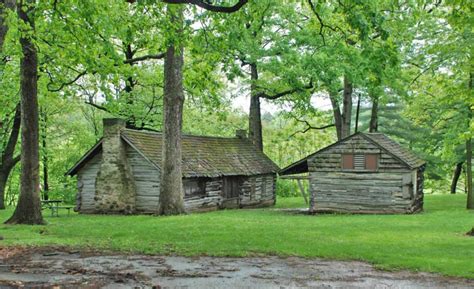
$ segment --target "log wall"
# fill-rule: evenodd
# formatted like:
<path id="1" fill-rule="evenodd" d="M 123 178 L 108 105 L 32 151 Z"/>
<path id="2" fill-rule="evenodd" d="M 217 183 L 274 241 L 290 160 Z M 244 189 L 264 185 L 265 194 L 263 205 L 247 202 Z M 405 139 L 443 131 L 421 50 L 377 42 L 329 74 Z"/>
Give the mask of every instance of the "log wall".
<path id="1" fill-rule="evenodd" d="M 271 174 L 265 175 L 253 176 L 246 178 L 241 187 L 240 202 L 240 207 L 252 207 L 273 205 L 275 201 L 276 180 L 276 176 Z"/>
<path id="2" fill-rule="evenodd" d="M 214 178 L 207 181 L 205 187 L 205 193 L 200 196 L 193 196 L 185 198 L 185 208 L 187 212 L 193 212 L 206 211 L 217 210 L 222 202 L 222 197 L 221 193 L 222 189 L 222 178 Z"/>
<path id="3" fill-rule="evenodd" d="M 187 211 L 204 211 L 215 210 L 221 208 L 234 208 L 257 207 L 274 205 L 275 199 L 275 193 L 276 175 L 263 175 L 247 177 L 243 177 L 243 181 L 240 187 L 239 197 L 231 200 L 227 200 L 224 198 L 222 188 L 223 182 L 222 178 L 214 178 L 206 183 L 206 194 L 202 196 L 194 196 L 185 199 L 185 206 Z"/>
<path id="4" fill-rule="evenodd" d="M 382 150 L 377 146 L 358 134 L 347 141 L 332 147 L 314 156 L 308 160 L 308 168 L 310 172 L 315 171 L 329 172 L 332 171 L 341 171 L 342 163 L 342 154 L 352 153 L 371 154 L 379 154 L 378 172 L 406 172 L 409 168 L 391 155 Z"/>
<path id="5" fill-rule="evenodd" d="M 422 173 L 417 170 L 411 170 L 408 166 L 363 137 L 359 135 L 319 153 L 308 160 L 308 169 L 310 173 L 310 212 L 339 212 L 362 213 L 411 213 L 421 210 L 423 205 L 422 180 Z M 342 169 L 342 154 L 378 154 L 378 167 L 376 171 L 362 170 L 348 170 Z"/>
<path id="6" fill-rule="evenodd" d="M 318 172 L 313 172 L 310 176 L 311 199 L 310 208 L 310 212 L 339 212 L 362 213 L 410 213 L 419 210 L 413 191 L 412 172 L 398 173 L 364 173 L 330 172 L 326 173 Z"/>

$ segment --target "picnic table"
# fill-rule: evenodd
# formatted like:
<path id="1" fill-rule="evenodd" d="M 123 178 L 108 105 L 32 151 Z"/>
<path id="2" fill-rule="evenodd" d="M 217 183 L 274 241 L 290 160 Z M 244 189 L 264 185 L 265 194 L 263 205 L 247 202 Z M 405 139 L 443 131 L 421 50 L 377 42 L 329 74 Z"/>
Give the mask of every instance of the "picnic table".
<path id="1" fill-rule="evenodd" d="M 70 210 L 74 207 L 72 206 L 60 206 L 60 204 L 64 201 L 60 200 L 41 200 L 42 209 L 50 209 L 51 211 L 51 216 L 54 216 L 59 217 L 59 209 L 67 209 L 68 211 L 68 216 L 70 212 Z"/>

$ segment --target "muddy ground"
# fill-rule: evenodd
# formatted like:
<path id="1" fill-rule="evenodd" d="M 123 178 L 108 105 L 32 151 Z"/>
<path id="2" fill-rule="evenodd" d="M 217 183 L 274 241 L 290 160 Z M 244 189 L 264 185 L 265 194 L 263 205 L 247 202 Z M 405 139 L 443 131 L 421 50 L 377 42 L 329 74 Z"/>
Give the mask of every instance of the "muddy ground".
<path id="1" fill-rule="evenodd" d="M 450 278 L 424 273 L 414 273 L 405 271 L 391 272 L 377 270 L 367 263 L 348 261 L 349 262 L 314 259 L 267 257 L 233 258 L 199 257 L 192 258 L 171 256 L 119 255 L 109 254 L 100 256 L 98 252 L 74 251 L 62 248 L 23 249 L 25 248 L 7 249 L 0 249 L 0 288 L 139 288 L 227 288 L 260 288 L 387 288 L 474 288 L 474 280 Z"/>

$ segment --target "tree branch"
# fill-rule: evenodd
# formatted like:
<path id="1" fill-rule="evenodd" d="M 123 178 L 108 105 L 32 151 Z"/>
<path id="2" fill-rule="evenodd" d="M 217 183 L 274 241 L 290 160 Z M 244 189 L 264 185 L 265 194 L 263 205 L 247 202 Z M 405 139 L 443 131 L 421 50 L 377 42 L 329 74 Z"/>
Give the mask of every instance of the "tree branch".
<path id="1" fill-rule="evenodd" d="M 317 127 L 312 125 L 306 120 L 299 119 L 295 117 L 295 120 L 299 122 L 304 123 L 306 124 L 306 128 L 304 130 L 300 130 L 295 132 L 288 137 L 289 138 L 293 137 L 294 136 L 299 133 L 305 133 L 309 131 L 310 130 L 322 130 L 335 126 L 335 124 L 330 124 L 322 126 Z"/>
<path id="2" fill-rule="evenodd" d="M 325 27 L 335 32 L 338 30 L 344 35 L 344 38 L 347 38 L 345 33 L 341 28 L 336 26 L 334 27 L 331 26 L 324 23 L 322 19 L 322 18 L 317 11 L 315 6 L 312 1 L 313 0 L 307 0 L 308 3 L 311 9 L 311 10 L 316 17 L 319 23 L 320 23 L 320 27 L 319 34 L 322 38 L 324 46 L 326 44 L 324 35 L 323 30 Z"/>
<path id="3" fill-rule="evenodd" d="M 232 13 L 237 11 L 245 5 L 248 1 L 249 0 L 239 0 L 235 5 L 231 6 L 220 6 L 211 4 L 209 0 L 161 0 L 164 2 L 170 4 L 192 4 L 200 7 L 209 11 L 215 12 L 226 13 Z"/>
<path id="4" fill-rule="evenodd" d="M 110 112 L 106 107 L 98 105 L 96 103 L 89 101 L 85 101 L 85 103 L 92 106 L 93 107 L 106 112 Z"/>
<path id="5" fill-rule="evenodd" d="M 47 86 L 48 91 L 52 92 L 56 92 L 60 91 L 66 86 L 73 84 L 83 76 L 87 74 L 87 70 L 83 70 L 85 71 L 80 72 L 74 79 L 68 82 L 63 83 L 62 82 L 58 88 L 53 88 L 51 87 L 53 83 L 51 82 L 48 83 Z"/>
<path id="6" fill-rule="evenodd" d="M 124 59 L 124 64 L 134 64 L 134 63 L 146 60 L 153 59 L 162 59 L 165 57 L 165 53 L 161 53 L 159 54 L 151 54 L 138 57 L 125 60 Z"/>
<path id="7" fill-rule="evenodd" d="M 16 144 L 17 144 L 20 131 L 21 121 L 21 107 L 20 103 L 18 103 L 15 110 L 15 116 L 14 114 L 13 124 L 7 144 L 5 149 L 2 155 L 1 154 L 2 162 L 5 163 L 10 163 L 14 160 L 12 158 L 15 150 Z"/>
<path id="8" fill-rule="evenodd" d="M 302 91 L 305 89 L 311 89 L 314 87 L 312 79 L 311 79 L 309 83 L 301 88 L 287 89 L 289 90 L 284 91 L 271 95 L 268 94 L 264 92 L 259 93 L 258 96 L 262 98 L 270 100 L 274 100 L 282 97 L 288 95 L 298 92 Z"/>

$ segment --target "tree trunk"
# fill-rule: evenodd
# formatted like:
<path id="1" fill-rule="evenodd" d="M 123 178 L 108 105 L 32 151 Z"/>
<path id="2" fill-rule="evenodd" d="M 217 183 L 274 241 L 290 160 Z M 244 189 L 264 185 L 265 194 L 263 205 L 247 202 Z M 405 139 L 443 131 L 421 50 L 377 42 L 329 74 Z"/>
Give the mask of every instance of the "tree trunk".
<path id="1" fill-rule="evenodd" d="M 249 114 L 249 138 L 259 151 L 263 151 L 263 145 L 262 128 L 261 117 L 260 98 L 257 91 L 256 82 L 258 79 L 258 73 L 257 66 L 254 62 L 254 64 L 250 64 L 251 74 L 251 96 Z"/>
<path id="2" fill-rule="evenodd" d="M 176 40 L 182 31 L 183 16 L 182 11 L 179 7 L 172 7 L 168 5 L 168 12 L 173 24 L 176 24 L 172 41 L 168 46 L 164 62 L 164 78 L 163 121 L 163 137 L 161 187 L 159 202 L 159 215 L 171 215 L 184 213 L 184 202 L 182 180 L 182 161 L 181 142 L 182 116 L 184 100 L 183 79 L 183 75 L 184 51 L 181 43 L 181 39 Z"/>
<path id="3" fill-rule="evenodd" d="M 342 140 L 342 115 L 340 109 L 338 100 L 338 96 L 336 92 L 330 92 L 330 98 L 333 110 L 334 119 L 337 135 L 338 140 Z"/>
<path id="4" fill-rule="evenodd" d="M 458 181 L 461 175 L 462 171 L 463 162 L 460 162 L 456 164 L 453 174 L 453 176 L 450 190 L 451 194 L 456 194 L 456 192 Z"/>
<path id="5" fill-rule="evenodd" d="M 42 118 L 42 131 L 41 135 L 42 145 L 42 151 L 43 173 L 43 199 L 48 201 L 49 197 L 49 158 L 47 148 L 47 114 L 43 112 L 41 112 Z"/>
<path id="6" fill-rule="evenodd" d="M 351 129 L 352 102 L 352 95 L 353 89 L 352 84 L 346 76 L 344 78 L 343 101 L 342 114 L 339 104 L 338 98 L 338 93 L 334 91 L 330 91 L 329 93 L 332 106 L 335 124 L 337 135 L 338 141 L 350 135 Z"/>
<path id="7" fill-rule="evenodd" d="M 127 108 L 125 106 L 121 113 L 126 116 L 127 126 L 131 127 L 136 128 L 137 126 L 135 115 L 134 112 L 130 114 L 127 110 L 131 109 L 134 104 L 134 100 L 132 95 L 131 94 L 134 89 L 135 83 L 135 82 L 132 76 L 128 76 L 125 82 L 125 87 Z M 126 60 L 131 60 L 134 56 L 134 52 L 132 48 L 131 44 L 127 44 L 124 51 Z M 135 65 L 134 64 L 133 62 L 129 62 L 130 67 L 131 66 Z"/>
<path id="8" fill-rule="evenodd" d="M 360 108 L 360 101 L 361 103 L 360 92 L 358 95 L 358 98 L 356 110 L 355 127 L 355 133 L 359 132 L 358 131 L 359 122 Z"/>
<path id="9" fill-rule="evenodd" d="M 21 163 L 20 192 L 17 206 L 11 218 L 5 222 L 9 224 L 43 224 L 44 222 L 42 217 L 39 190 L 39 149 L 38 136 L 39 132 L 37 88 L 37 55 L 36 48 L 31 39 L 29 34 L 34 30 L 34 0 L 24 1 L 17 11 L 19 18 L 28 25 L 30 31 L 23 31 L 20 41 L 23 54 L 20 65 L 21 93 L 21 121 L 22 125 L 21 132 L 22 139 L 21 146 Z"/>
<path id="10" fill-rule="evenodd" d="M 5 178 L 5 185 L 12 170 L 18 161 L 20 160 L 18 156 L 14 157 L 15 149 L 18 139 L 20 131 L 21 123 L 21 107 L 19 103 L 16 108 L 12 126 L 8 141 L 4 150 L 1 156 L 0 171 Z M 1 201 L 0 205 L 0 209 L 5 209 L 4 203 L 5 193 L 5 186 L 0 186 L 0 197 Z"/>
<path id="11" fill-rule="evenodd" d="M 369 128 L 369 132 L 377 132 L 378 130 L 378 96 L 373 96 L 372 99 L 372 105 L 370 123 Z"/>
<path id="12" fill-rule="evenodd" d="M 8 178 L 8 176 L 2 171 L 0 171 L 0 190 L 1 194 L 0 203 L 0 209 L 5 209 L 5 191 Z"/>
<path id="13" fill-rule="evenodd" d="M 466 142 L 466 177 L 467 199 L 467 209 L 474 210 L 474 197 L 473 193 L 472 172 L 472 136 L 469 136 Z M 468 91 L 470 95 L 472 91 L 473 81 L 473 75 L 472 70 L 469 75 L 469 82 L 468 86 L 469 90 Z M 473 114 L 472 107 L 468 105 L 468 129 L 471 123 Z"/>
<path id="14" fill-rule="evenodd" d="M 352 95 L 353 89 L 352 84 L 349 79 L 345 76 L 344 75 L 344 79 L 343 102 L 343 108 L 342 121 L 341 138 L 345 138 L 351 134 L 351 127 L 352 105 Z"/>
<path id="15" fill-rule="evenodd" d="M 467 209 L 469 209 L 473 210 L 474 208 L 473 184 L 472 181 L 472 138 L 469 138 L 466 142 L 466 158 L 467 156 L 466 165 L 466 173 L 467 195 Z"/>

